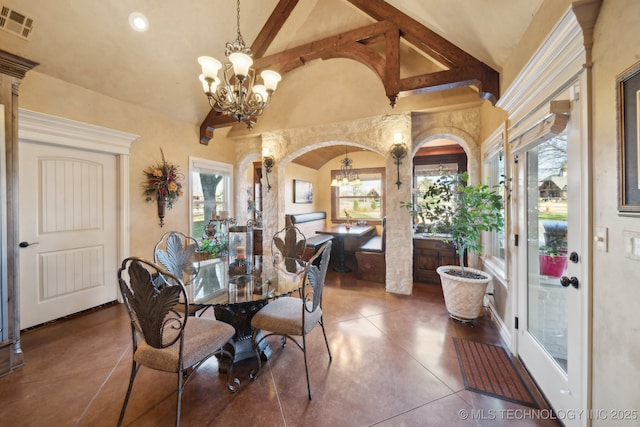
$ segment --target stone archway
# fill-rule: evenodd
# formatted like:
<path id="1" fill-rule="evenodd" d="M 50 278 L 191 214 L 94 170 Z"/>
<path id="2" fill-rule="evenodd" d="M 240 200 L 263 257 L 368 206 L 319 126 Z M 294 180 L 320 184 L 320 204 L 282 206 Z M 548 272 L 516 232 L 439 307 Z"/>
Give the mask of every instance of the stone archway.
<path id="1" fill-rule="evenodd" d="M 271 191 L 263 194 L 263 218 L 264 236 L 270 236 L 284 226 L 285 208 L 285 183 L 280 174 L 284 172 L 284 167 L 300 154 L 323 146 L 347 143 L 376 152 L 384 156 L 387 180 L 385 186 L 385 210 L 387 219 L 386 258 L 387 267 L 385 285 L 387 292 L 411 295 L 413 286 L 413 233 L 409 214 L 399 203 L 411 200 L 413 167 L 411 159 L 419 147 L 425 142 L 440 137 L 445 137 L 459 143 L 467 154 L 470 179 L 477 180 L 480 174 L 480 144 L 481 114 L 479 106 L 462 110 L 431 113 L 411 113 L 383 116 L 311 127 L 267 132 L 261 135 L 261 144 L 253 142 L 241 158 L 245 159 L 249 152 L 260 152 L 267 147 L 277 165 L 270 175 Z M 394 133 L 401 133 L 408 149 L 407 157 L 397 166 L 402 184 L 398 189 L 395 182 L 396 164 L 388 153 L 394 142 Z"/>
<path id="2" fill-rule="evenodd" d="M 396 177 L 396 166 L 392 158 L 387 154 L 394 143 L 394 133 L 401 133 L 405 141 L 409 141 L 410 114 L 400 114 L 383 116 L 300 129 L 294 129 L 263 133 L 262 138 L 262 147 L 268 148 L 277 165 L 270 177 L 272 188 L 271 192 L 263 197 L 264 214 L 263 221 L 265 235 L 270 235 L 284 226 L 285 206 L 284 182 L 279 175 L 287 164 L 300 154 L 324 146 L 346 143 L 373 151 L 383 156 L 385 160 L 386 177 Z M 387 251 L 386 291 L 410 295 L 412 287 L 411 262 L 410 256 L 405 256 L 411 249 L 411 230 L 406 211 L 400 207 L 400 201 L 410 199 L 411 191 L 410 184 L 403 185 L 398 189 L 394 179 L 387 179 L 385 185 L 385 210 L 387 217 L 387 248 L 402 248 L 402 251 L 393 250 Z M 411 172 L 411 161 L 403 161 L 400 166 L 401 182 L 410 183 Z"/>

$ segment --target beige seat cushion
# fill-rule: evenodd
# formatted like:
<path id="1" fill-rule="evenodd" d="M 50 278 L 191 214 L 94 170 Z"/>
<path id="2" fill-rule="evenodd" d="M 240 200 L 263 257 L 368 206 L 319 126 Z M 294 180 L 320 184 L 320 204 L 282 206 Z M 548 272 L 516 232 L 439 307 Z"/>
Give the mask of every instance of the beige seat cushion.
<path id="1" fill-rule="evenodd" d="M 218 350 L 234 336 L 235 330 L 232 326 L 226 323 L 212 319 L 206 319 L 194 317 L 189 317 L 184 331 L 183 368 L 190 367 Z M 134 360 L 143 365 L 155 369 L 170 372 L 177 372 L 179 365 L 179 341 L 167 348 L 159 349 L 152 347 L 142 340 L 134 356 Z M 167 331 L 165 335 L 169 335 L 172 331 Z"/>
<path id="2" fill-rule="evenodd" d="M 294 297 L 282 297 L 268 304 L 255 314 L 252 320 L 251 324 L 253 328 L 274 332 L 278 334 L 295 335 L 302 335 L 302 299 Z M 305 310 L 305 329 L 307 334 L 320 320 L 322 315 L 322 311 L 319 306 L 314 312 L 310 313 Z M 311 310 L 311 303 L 307 302 L 308 309 Z"/>

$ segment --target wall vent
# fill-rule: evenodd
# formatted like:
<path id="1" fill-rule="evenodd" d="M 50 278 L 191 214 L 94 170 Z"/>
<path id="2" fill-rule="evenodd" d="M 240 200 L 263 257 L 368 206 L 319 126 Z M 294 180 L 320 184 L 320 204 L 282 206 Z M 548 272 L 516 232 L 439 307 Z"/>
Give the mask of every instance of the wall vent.
<path id="1" fill-rule="evenodd" d="M 0 29 L 20 37 L 24 39 L 28 39 L 33 29 L 34 20 L 5 6 L 2 6 L 0 12 Z"/>

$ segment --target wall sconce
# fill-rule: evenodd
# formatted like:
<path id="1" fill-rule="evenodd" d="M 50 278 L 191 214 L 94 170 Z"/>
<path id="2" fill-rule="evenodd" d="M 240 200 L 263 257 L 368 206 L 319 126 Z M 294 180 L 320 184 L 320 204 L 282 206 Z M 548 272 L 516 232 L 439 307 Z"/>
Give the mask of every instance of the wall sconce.
<path id="1" fill-rule="evenodd" d="M 267 191 L 270 191 L 271 187 L 270 183 L 269 182 L 269 172 L 270 174 L 275 163 L 274 159 L 271 155 L 270 157 L 269 149 L 265 148 L 263 151 L 263 163 L 267 185 Z"/>
<path id="2" fill-rule="evenodd" d="M 407 150 L 406 146 L 402 142 L 402 136 L 399 132 L 394 135 L 394 140 L 395 142 L 390 149 L 390 153 L 394 160 L 397 168 L 397 179 L 396 184 L 399 189 L 402 182 L 400 181 L 399 166 L 401 164 L 401 160 L 407 155 Z"/>

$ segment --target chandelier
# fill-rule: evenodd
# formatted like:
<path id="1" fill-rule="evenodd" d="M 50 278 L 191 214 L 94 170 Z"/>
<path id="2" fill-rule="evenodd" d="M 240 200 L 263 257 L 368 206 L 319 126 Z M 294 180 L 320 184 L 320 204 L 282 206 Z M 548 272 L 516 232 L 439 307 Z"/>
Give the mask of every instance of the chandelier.
<path id="1" fill-rule="evenodd" d="M 339 187 L 349 185 L 360 185 L 360 180 L 357 174 L 354 173 L 352 169 L 352 161 L 347 155 L 347 147 L 345 144 L 345 157 L 340 162 L 340 171 L 332 181 L 330 186 Z"/>
<path id="2" fill-rule="evenodd" d="M 229 61 L 224 64 L 214 58 L 206 56 L 199 56 L 198 61 L 202 68 L 202 73 L 199 77 L 211 108 L 218 112 L 234 117 L 239 122 L 244 122 L 248 129 L 252 129 L 255 122 L 255 117 L 260 116 L 269 103 L 281 77 L 276 71 L 266 70 L 260 72 L 264 85 L 254 85 L 256 75 L 254 69 L 250 68 L 253 63 L 251 50 L 245 44 L 240 31 L 240 0 L 237 0 L 237 36 L 235 42 L 225 44 L 225 55 Z M 217 77 L 218 71 L 223 68 L 222 77 L 224 81 Z"/>

